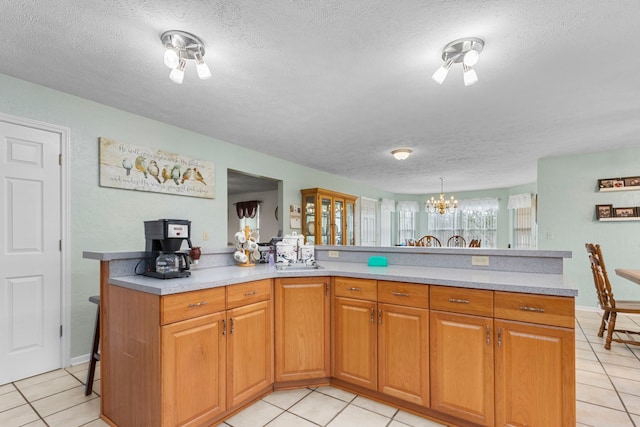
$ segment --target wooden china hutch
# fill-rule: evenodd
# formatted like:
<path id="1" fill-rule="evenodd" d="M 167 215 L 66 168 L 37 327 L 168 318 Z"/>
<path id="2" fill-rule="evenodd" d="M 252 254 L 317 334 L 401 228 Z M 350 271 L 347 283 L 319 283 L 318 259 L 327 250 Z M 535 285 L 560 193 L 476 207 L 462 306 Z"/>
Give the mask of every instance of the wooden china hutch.
<path id="1" fill-rule="evenodd" d="M 313 236 L 315 245 L 355 245 L 355 206 L 357 197 L 350 195 L 319 188 L 301 190 L 302 196 L 302 223 L 303 233 L 306 241 L 309 236 Z"/>

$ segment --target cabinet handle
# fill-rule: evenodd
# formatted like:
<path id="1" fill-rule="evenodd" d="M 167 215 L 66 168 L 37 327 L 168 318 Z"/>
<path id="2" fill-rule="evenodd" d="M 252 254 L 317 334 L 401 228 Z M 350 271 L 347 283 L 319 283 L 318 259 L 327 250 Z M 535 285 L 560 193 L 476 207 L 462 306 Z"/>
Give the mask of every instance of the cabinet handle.
<path id="1" fill-rule="evenodd" d="M 489 346 L 491 341 L 490 338 L 490 331 L 491 331 L 489 326 L 487 324 L 486 329 L 486 342 Z"/>
<path id="2" fill-rule="evenodd" d="M 252 296 L 257 294 L 257 291 L 253 290 L 255 291 L 247 292 L 244 294 L 245 297 Z"/>
<path id="3" fill-rule="evenodd" d="M 355 291 L 360 292 L 361 290 L 361 288 L 355 287 L 350 287 L 345 290 L 351 291 Z"/>
<path id="4" fill-rule="evenodd" d="M 382 322 L 382 310 L 378 310 L 378 322 L 381 326 Z"/>
<path id="5" fill-rule="evenodd" d="M 375 324 L 375 309 L 373 308 L 371 308 L 371 317 L 370 319 L 372 324 Z"/>
<path id="6" fill-rule="evenodd" d="M 501 347 L 502 343 L 502 335 L 501 328 L 498 328 L 498 347 Z"/>
<path id="7" fill-rule="evenodd" d="M 525 311 L 535 312 L 544 313 L 546 309 L 533 307 L 524 306 L 520 306 L 520 310 Z"/>
<path id="8" fill-rule="evenodd" d="M 234 332 L 234 321 L 232 317 L 229 319 L 230 323 L 230 334 L 233 334 Z"/>
<path id="9" fill-rule="evenodd" d="M 193 308 L 206 305 L 207 303 L 207 301 L 200 301 L 202 302 L 188 304 L 188 308 Z"/>
<path id="10" fill-rule="evenodd" d="M 222 335 L 225 336 L 226 336 L 226 321 L 224 318 L 222 321 Z"/>
<path id="11" fill-rule="evenodd" d="M 394 291 L 393 293 L 392 291 L 392 295 L 400 297 L 408 297 L 411 295 L 407 293 L 402 293 Z"/>
<path id="12" fill-rule="evenodd" d="M 469 304 L 470 302 L 469 300 L 463 299 L 459 299 L 449 298 L 448 302 L 454 303 Z"/>

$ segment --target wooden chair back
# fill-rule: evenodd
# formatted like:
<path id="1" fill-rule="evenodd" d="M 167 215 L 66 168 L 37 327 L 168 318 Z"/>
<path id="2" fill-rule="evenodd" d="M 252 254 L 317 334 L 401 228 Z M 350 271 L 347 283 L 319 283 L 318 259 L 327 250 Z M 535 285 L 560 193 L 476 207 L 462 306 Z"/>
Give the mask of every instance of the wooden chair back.
<path id="1" fill-rule="evenodd" d="M 469 242 L 469 247 L 481 247 L 481 240 L 479 239 L 472 239 L 470 243 Z"/>
<path id="2" fill-rule="evenodd" d="M 447 247 L 466 247 L 466 241 L 462 236 L 458 235 L 453 235 L 448 239 L 447 243 Z"/>
<path id="3" fill-rule="evenodd" d="M 600 246 L 599 244 L 588 243 L 585 245 L 589 256 L 594 282 L 600 307 L 604 310 L 615 310 L 616 305 L 611 286 L 607 273 Z"/>
<path id="4" fill-rule="evenodd" d="M 439 239 L 437 237 L 430 235 L 426 235 L 422 237 L 416 242 L 416 246 L 431 247 L 441 247 L 441 243 Z"/>

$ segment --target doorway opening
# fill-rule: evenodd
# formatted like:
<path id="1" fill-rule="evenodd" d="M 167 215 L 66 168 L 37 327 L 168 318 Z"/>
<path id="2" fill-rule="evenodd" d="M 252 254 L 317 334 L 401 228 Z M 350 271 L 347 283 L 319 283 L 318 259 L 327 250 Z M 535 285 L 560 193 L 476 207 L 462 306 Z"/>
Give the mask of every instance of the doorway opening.
<path id="1" fill-rule="evenodd" d="M 282 233 L 282 216 L 278 214 L 282 199 L 282 181 L 271 178 L 231 169 L 227 170 L 228 228 L 228 246 L 235 246 L 234 235 L 238 230 L 244 230 L 244 226 L 248 225 L 252 231 L 258 233 L 258 242 L 266 242 Z M 252 202 L 256 202 L 255 213 Z"/>

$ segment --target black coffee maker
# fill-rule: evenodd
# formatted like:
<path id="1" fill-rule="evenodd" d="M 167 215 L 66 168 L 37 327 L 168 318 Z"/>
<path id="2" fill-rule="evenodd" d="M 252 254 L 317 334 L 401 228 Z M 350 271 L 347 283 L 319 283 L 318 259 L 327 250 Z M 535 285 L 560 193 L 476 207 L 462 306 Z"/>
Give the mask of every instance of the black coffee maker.
<path id="1" fill-rule="evenodd" d="M 143 274 L 146 276 L 165 279 L 172 278 L 187 277 L 191 274 L 189 270 L 190 264 L 190 260 L 187 253 L 179 252 L 183 241 L 186 240 L 190 249 L 192 247 L 190 236 L 190 228 L 191 222 L 187 220 L 167 219 L 160 219 L 158 220 L 144 222 L 145 230 L 147 259 L 149 265 Z"/>

